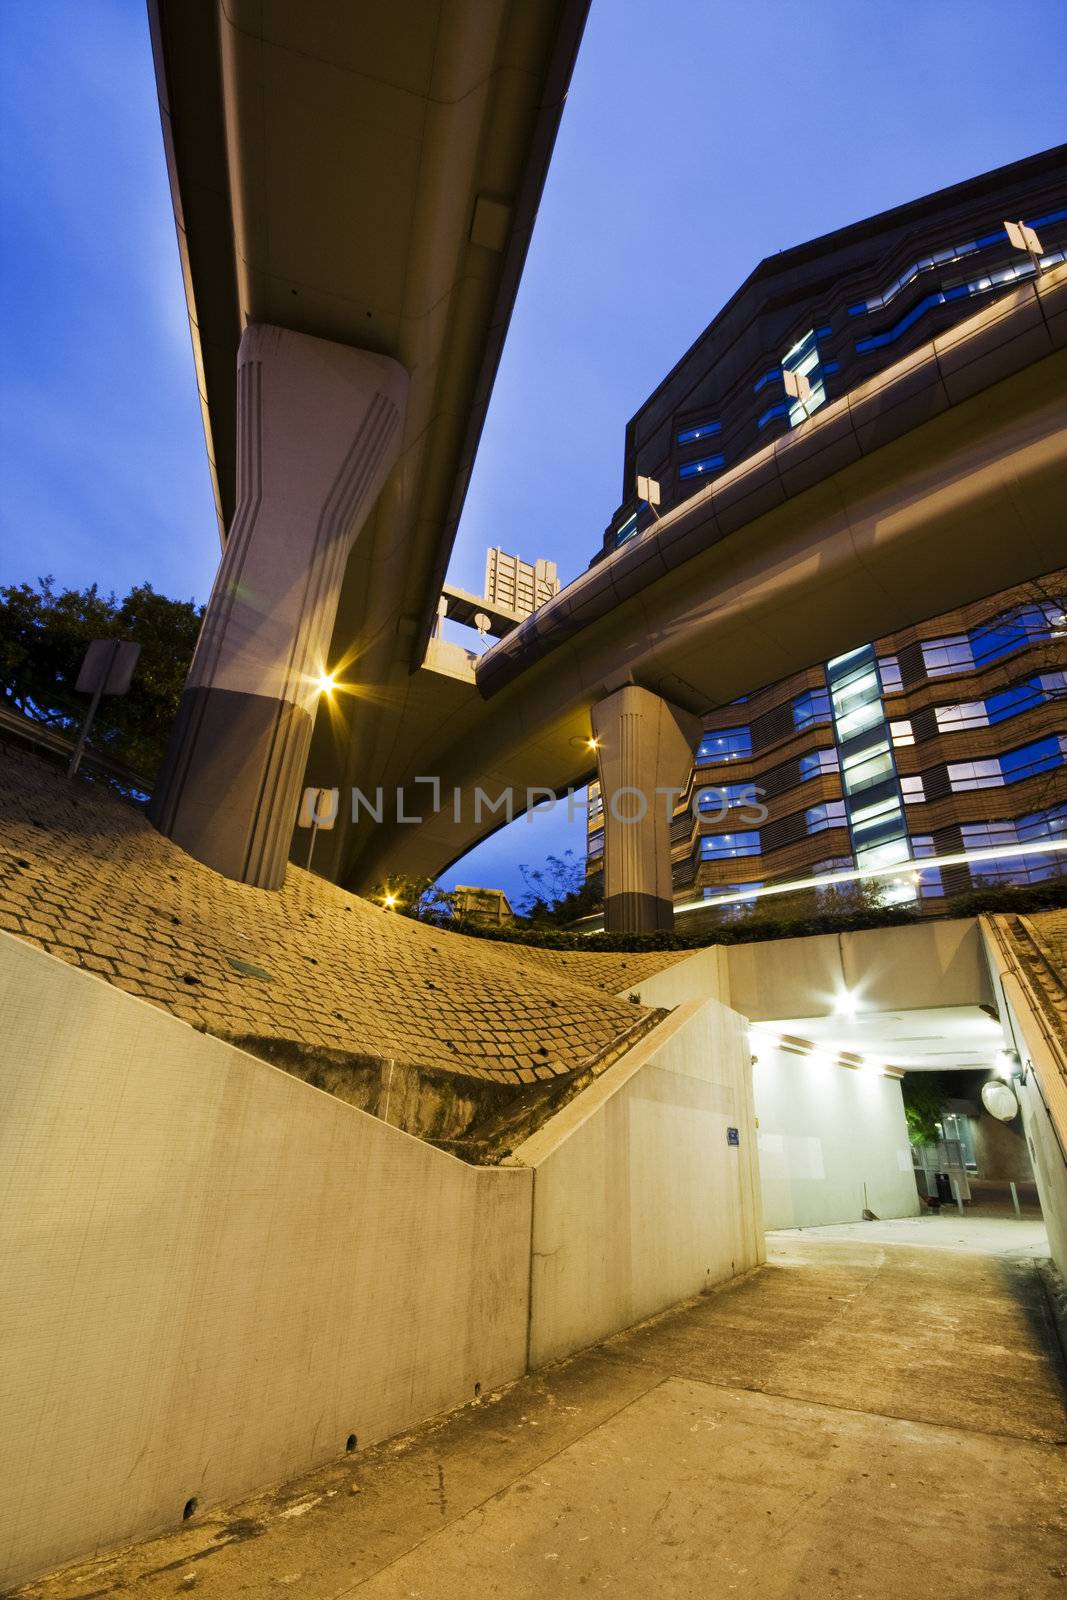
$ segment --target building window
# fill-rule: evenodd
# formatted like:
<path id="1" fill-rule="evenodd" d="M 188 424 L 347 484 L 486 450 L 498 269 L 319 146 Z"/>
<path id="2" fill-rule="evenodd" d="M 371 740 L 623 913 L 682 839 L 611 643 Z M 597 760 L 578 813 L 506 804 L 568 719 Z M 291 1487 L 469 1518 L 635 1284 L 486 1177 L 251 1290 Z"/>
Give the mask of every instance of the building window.
<path id="1" fill-rule="evenodd" d="M 721 908 L 723 916 L 727 918 L 737 916 L 754 907 L 757 897 L 755 891 L 763 889 L 763 881 L 757 881 L 753 883 L 706 886 L 703 890 L 703 899 L 708 900 L 732 895 L 739 897 L 731 904 Z"/>
<path id="2" fill-rule="evenodd" d="M 906 803 L 912 804 L 923 803 L 926 799 L 923 776 L 919 775 L 905 775 L 900 777 L 901 792 Z"/>
<path id="3" fill-rule="evenodd" d="M 604 848 L 604 832 L 602 828 L 589 834 L 587 841 L 587 854 L 590 858 L 602 856 Z"/>
<path id="4" fill-rule="evenodd" d="M 833 800 L 818 804 L 805 810 L 805 823 L 807 834 L 813 834 L 834 827 L 846 827 L 846 815 L 844 802 L 840 800 Z"/>
<path id="5" fill-rule="evenodd" d="M 935 716 L 939 733 L 946 733 L 968 729 L 989 726 L 989 718 L 983 701 L 935 707 Z"/>
<path id="6" fill-rule="evenodd" d="M 698 747 L 696 759 L 698 764 L 710 764 L 741 759 L 752 756 L 751 730 L 747 726 L 705 733 Z"/>
<path id="7" fill-rule="evenodd" d="M 922 898 L 942 897 L 944 892 L 940 870 L 936 868 L 921 868 L 913 875 L 918 879 L 917 887 Z M 912 858 L 932 857 L 936 854 L 933 836 L 912 836 Z"/>
<path id="8" fill-rule="evenodd" d="M 1067 805 L 1060 805 L 1044 811 L 1031 814 L 1020 819 L 1017 824 L 1018 842 L 1025 843 L 1044 838 L 1067 838 Z"/>
<path id="9" fill-rule="evenodd" d="M 679 468 L 678 475 L 680 479 L 689 479 L 705 475 L 724 466 L 725 462 L 724 456 L 720 454 L 715 454 L 697 460 L 685 463 Z"/>
<path id="10" fill-rule="evenodd" d="M 1018 607 L 1012 614 L 997 617 L 988 623 L 971 630 L 970 637 L 975 665 L 984 666 L 1033 642 L 1050 636 L 1055 628 L 1062 625 L 1063 619 L 1052 605 L 1027 604 Z"/>
<path id="11" fill-rule="evenodd" d="M 895 769 L 888 744 L 885 740 L 845 756 L 843 763 L 843 784 L 847 794 L 854 794 L 892 775 Z"/>
<path id="12" fill-rule="evenodd" d="M 751 784 L 725 784 L 716 786 L 704 787 L 699 791 L 698 807 L 701 812 L 718 812 L 750 806 L 755 806 L 758 802 L 756 787 Z"/>
<path id="13" fill-rule="evenodd" d="M 782 370 L 806 379 L 809 386 L 807 397 L 792 400 L 789 406 L 790 426 L 796 427 L 805 421 L 826 402 L 827 397 L 824 380 L 824 370 L 819 358 L 816 330 L 812 329 L 788 351 L 782 360 Z"/>
<path id="14" fill-rule="evenodd" d="M 802 729 L 819 724 L 829 723 L 831 719 L 831 709 L 829 692 L 824 689 L 814 689 L 805 692 L 792 701 L 792 717 L 795 728 Z"/>
<path id="15" fill-rule="evenodd" d="M 979 238 L 935 251 L 906 268 L 883 292 L 848 308 L 850 317 L 885 308 L 897 295 L 923 273 L 938 267 L 949 265 L 990 246 L 1007 243 L 1007 234 L 1002 226 Z M 1028 225 L 1036 229 L 1067 218 L 1067 210 L 1058 210 L 1035 219 Z"/>
<path id="16" fill-rule="evenodd" d="M 898 658 L 894 655 L 878 659 L 878 669 L 884 693 L 898 693 L 903 692 L 903 683 Z"/>
<path id="17" fill-rule="evenodd" d="M 931 677 L 946 676 L 973 670 L 974 662 L 969 636 L 960 635 L 934 641 L 923 642 L 921 648 L 926 676 Z"/>
<path id="18" fill-rule="evenodd" d="M 857 354 L 863 354 L 893 343 L 935 307 L 985 293 L 1034 275 L 1034 264 L 1028 259 L 1015 261 L 969 282 L 930 292 L 925 296 L 893 326 L 879 333 L 857 341 L 855 347 Z M 1049 253 L 1041 258 L 1043 267 L 1064 260 L 1066 253 L 1062 250 Z"/>
<path id="19" fill-rule="evenodd" d="M 1052 770 L 1063 764 L 1065 740 L 1058 736 L 1049 736 L 992 759 L 949 764 L 947 769 L 951 790 L 958 792 L 1002 786 L 1020 781 L 1044 771 Z"/>
<path id="20" fill-rule="evenodd" d="M 700 844 L 701 860 L 721 860 L 760 855 L 760 836 L 758 831 L 742 831 L 733 833 L 711 834 L 702 837 Z"/>
<path id="21" fill-rule="evenodd" d="M 615 544 L 616 548 L 636 535 L 638 530 L 637 525 L 638 517 L 635 511 L 615 531 Z"/>
<path id="22" fill-rule="evenodd" d="M 911 721 L 907 719 L 895 720 L 890 723 L 890 733 L 893 747 L 914 746 L 915 740 Z"/>
<path id="23" fill-rule="evenodd" d="M 801 780 L 806 781 L 814 777 L 835 774 L 839 769 L 839 762 L 836 749 L 820 749 L 801 756 L 799 760 L 799 772 Z"/>
<path id="24" fill-rule="evenodd" d="M 684 429 L 676 433 L 676 441 L 678 445 L 686 445 L 697 441 L 720 432 L 722 427 L 721 421 L 715 420 L 707 420 Z"/>

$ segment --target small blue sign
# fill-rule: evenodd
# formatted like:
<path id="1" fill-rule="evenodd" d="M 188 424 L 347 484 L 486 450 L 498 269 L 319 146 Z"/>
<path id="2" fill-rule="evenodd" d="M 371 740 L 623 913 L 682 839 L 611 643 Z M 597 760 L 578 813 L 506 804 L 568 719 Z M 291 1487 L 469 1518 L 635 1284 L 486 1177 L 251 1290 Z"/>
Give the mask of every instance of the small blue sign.
<path id="1" fill-rule="evenodd" d="M 735 1146 L 739 1146 L 740 1140 L 739 1129 L 735 1127 L 727 1127 L 727 1139 L 728 1145 Z"/>

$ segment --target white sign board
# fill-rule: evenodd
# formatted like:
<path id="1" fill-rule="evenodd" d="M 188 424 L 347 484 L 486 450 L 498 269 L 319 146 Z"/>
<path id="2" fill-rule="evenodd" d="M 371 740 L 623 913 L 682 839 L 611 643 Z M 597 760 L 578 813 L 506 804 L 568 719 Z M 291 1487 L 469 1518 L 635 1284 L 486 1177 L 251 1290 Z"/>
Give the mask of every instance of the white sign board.
<path id="1" fill-rule="evenodd" d="M 122 695 L 127 692 L 141 651 L 140 643 L 111 640 L 95 640 L 89 645 L 75 685 L 76 692 L 92 694 Z"/>
<path id="2" fill-rule="evenodd" d="M 339 790 L 335 788 L 321 788 L 309 787 L 304 790 L 297 824 L 303 828 L 314 827 L 319 830 L 328 831 L 334 827 L 339 809 Z"/>
<path id="3" fill-rule="evenodd" d="M 660 502 L 660 486 L 658 481 L 645 476 L 638 475 L 636 481 L 636 489 L 639 499 L 646 501 L 650 506 L 658 506 Z"/>

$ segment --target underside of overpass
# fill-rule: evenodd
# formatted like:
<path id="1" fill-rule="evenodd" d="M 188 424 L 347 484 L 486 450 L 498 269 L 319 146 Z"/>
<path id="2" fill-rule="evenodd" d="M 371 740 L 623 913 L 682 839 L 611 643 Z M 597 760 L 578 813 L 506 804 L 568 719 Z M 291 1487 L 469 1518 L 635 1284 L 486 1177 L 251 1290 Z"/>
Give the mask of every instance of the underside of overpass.
<path id="1" fill-rule="evenodd" d="M 1067 269 L 1051 268 L 854 389 L 728 472 L 570 585 L 477 662 L 430 633 L 584 18 L 584 0 L 388 7 L 153 1 L 150 8 L 162 117 L 224 556 L 151 815 L 157 826 L 218 871 L 263 888 L 281 885 L 303 783 L 341 792 L 339 824 L 319 842 L 316 865 L 326 875 L 363 891 L 394 873 L 434 876 L 537 794 L 557 793 L 591 777 L 590 734 L 596 722 L 602 783 L 674 783 L 658 731 L 878 635 L 1049 571 L 1061 559 L 1059 505 L 1067 487 L 1060 417 Z M 636 841 L 607 821 L 608 926 L 663 927 L 674 914 L 663 884 L 667 830 L 657 822 Z M 389 797 L 352 820 L 348 800 L 355 788 Z"/>

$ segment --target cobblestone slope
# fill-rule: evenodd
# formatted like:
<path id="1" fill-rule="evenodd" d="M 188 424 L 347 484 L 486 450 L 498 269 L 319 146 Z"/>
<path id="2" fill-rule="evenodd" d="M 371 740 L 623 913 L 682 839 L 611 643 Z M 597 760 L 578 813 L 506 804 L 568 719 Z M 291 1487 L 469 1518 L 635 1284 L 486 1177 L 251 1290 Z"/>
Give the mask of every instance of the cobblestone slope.
<path id="1" fill-rule="evenodd" d="M 577 956 L 564 961 L 530 960 L 531 951 L 447 933 L 397 916 L 291 865 L 282 890 L 266 892 L 223 879 L 154 831 L 140 812 L 91 780 L 69 783 L 55 767 L 34 756 L 0 745 L 0 927 L 224 1039 L 278 1039 L 506 1083 L 527 1083 L 578 1070 L 612 1047 L 646 1012 L 603 991 L 617 986 L 604 963 L 642 961 L 648 958 Z M 582 982 L 576 964 L 593 962 Z"/>

